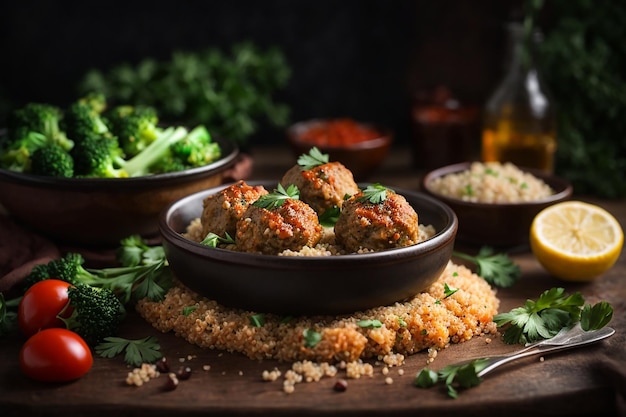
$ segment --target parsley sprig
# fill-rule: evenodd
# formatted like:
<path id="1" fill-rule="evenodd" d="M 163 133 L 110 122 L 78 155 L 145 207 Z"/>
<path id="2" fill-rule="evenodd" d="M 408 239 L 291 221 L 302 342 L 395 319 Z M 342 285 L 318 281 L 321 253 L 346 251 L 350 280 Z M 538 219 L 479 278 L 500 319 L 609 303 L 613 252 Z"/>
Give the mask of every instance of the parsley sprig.
<path id="1" fill-rule="evenodd" d="M 364 202 L 368 202 L 373 204 L 377 204 L 381 203 L 387 199 L 387 193 L 390 189 L 378 183 L 368 185 L 362 192 L 362 195 L 357 198 L 357 201 Z"/>
<path id="2" fill-rule="evenodd" d="M 139 366 L 143 363 L 153 363 L 162 357 L 160 350 L 160 346 L 157 339 L 151 336 L 141 339 L 129 339 L 118 337 L 106 337 L 103 342 L 96 346 L 95 350 L 98 355 L 105 358 L 112 358 L 122 353 L 125 353 L 124 360 L 127 364 L 134 366 Z"/>
<path id="3" fill-rule="evenodd" d="M 212 232 L 209 232 L 204 239 L 200 242 L 201 244 L 212 248 L 216 248 L 220 244 L 234 244 L 235 242 L 228 232 L 225 232 L 225 236 L 222 237 Z"/>
<path id="4" fill-rule="evenodd" d="M 492 285 L 503 288 L 507 288 L 512 286 L 521 278 L 521 269 L 506 253 L 494 253 L 494 249 L 488 246 L 482 246 L 479 251 L 478 254 L 474 256 L 454 250 L 453 255 L 459 258 L 470 262 L 476 266 L 476 274 L 480 276 Z"/>
<path id="5" fill-rule="evenodd" d="M 270 193 L 263 195 L 256 200 L 253 204 L 255 206 L 267 209 L 271 209 L 279 207 L 283 204 L 285 200 L 289 199 L 293 199 L 295 200 L 299 199 L 299 190 L 297 186 L 291 183 L 286 189 L 279 183 L 276 188 Z"/>
<path id="6" fill-rule="evenodd" d="M 562 328 L 570 327 L 580 321 L 583 330 L 595 330 L 606 326 L 612 318 L 613 312 L 612 306 L 606 302 L 600 302 L 594 305 L 586 304 L 582 295 L 578 292 L 570 295 L 566 294 L 564 289 L 559 287 L 550 289 L 543 292 L 536 301 L 527 300 L 523 306 L 515 308 L 507 312 L 498 314 L 493 317 L 493 321 L 500 327 L 507 327 L 502 337 L 506 344 L 522 344 L 531 343 L 543 339 L 553 338 Z"/>
<path id="7" fill-rule="evenodd" d="M 312 147 L 308 154 L 303 154 L 298 158 L 297 163 L 300 166 L 301 170 L 306 171 L 314 168 L 318 166 L 323 165 L 329 162 L 329 154 L 324 154 L 316 147 Z"/>
<path id="8" fill-rule="evenodd" d="M 483 358 L 479 358 L 463 364 L 455 364 L 449 365 L 437 372 L 427 368 L 423 368 L 417 375 L 414 381 L 414 385 L 420 388 L 428 388 L 432 387 L 438 383 L 444 383 L 446 387 L 448 396 L 452 398 L 458 398 L 458 388 L 470 388 L 479 385 L 482 381 L 478 374 L 487 364 L 487 360 Z"/>

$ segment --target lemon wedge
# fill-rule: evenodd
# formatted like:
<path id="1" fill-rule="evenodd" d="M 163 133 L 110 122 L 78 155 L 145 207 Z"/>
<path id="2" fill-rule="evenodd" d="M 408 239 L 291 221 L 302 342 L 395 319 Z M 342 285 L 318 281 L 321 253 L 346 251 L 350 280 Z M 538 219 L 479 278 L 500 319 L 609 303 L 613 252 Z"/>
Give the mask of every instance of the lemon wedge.
<path id="1" fill-rule="evenodd" d="M 584 282 L 593 280 L 613 266 L 620 256 L 623 245 L 624 237 L 623 231 L 618 221 L 606 210 L 598 206 L 578 201 L 567 201 L 547 207 L 536 215 L 531 225 L 530 236 L 530 244 L 532 252 L 543 267 L 552 275 L 566 281 Z"/>

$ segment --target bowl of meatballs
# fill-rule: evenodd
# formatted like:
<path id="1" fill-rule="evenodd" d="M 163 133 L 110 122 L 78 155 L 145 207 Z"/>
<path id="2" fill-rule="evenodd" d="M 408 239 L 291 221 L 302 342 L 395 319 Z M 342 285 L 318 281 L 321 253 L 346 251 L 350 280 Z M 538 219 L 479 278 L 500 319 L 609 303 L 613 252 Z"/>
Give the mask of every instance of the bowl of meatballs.
<path id="1" fill-rule="evenodd" d="M 328 157 L 314 148 L 277 180 L 237 182 L 207 189 L 185 197 L 171 204 L 160 216 L 162 243 L 172 270 L 181 283 L 190 289 L 225 306 L 258 312 L 288 315 L 338 315 L 395 303 L 413 297 L 437 280 L 451 258 L 458 224 L 456 216 L 450 208 L 433 198 L 418 192 L 391 189 L 378 183 L 357 184 L 349 170 L 338 161 L 329 162 Z"/>

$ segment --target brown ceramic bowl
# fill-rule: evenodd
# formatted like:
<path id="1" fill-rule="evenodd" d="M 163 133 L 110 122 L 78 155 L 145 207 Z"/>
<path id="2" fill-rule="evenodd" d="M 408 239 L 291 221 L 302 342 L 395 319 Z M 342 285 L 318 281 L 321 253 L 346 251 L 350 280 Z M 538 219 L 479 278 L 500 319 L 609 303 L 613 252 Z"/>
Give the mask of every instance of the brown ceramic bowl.
<path id="1" fill-rule="evenodd" d="M 122 238 L 135 234 L 146 237 L 159 236 L 158 218 L 161 211 L 169 204 L 187 195 L 221 184 L 223 172 L 234 164 L 239 149 L 231 142 L 219 140 L 223 155 L 221 159 L 203 167 L 178 172 L 130 178 L 112 179 L 63 178 L 41 177 L 0 169 L 0 203 L 12 217 L 22 224 L 60 243 L 89 247 L 117 247 Z"/>
<path id="2" fill-rule="evenodd" d="M 389 130 L 372 124 L 353 122 L 361 129 L 372 130 L 380 134 L 372 138 L 364 141 L 343 145 L 330 145 L 313 142 L 306 139 L 307 131 L 327 126 L 329 122 L 333 122 L 339 119 L 315 119 L 296 123 L 287 129 L 287 138 L 293 151 L 296 156 L 309 153 L 310 149 L 315 146 L 323 153 L 328 154 L 330 161 L 339 161 L 352 171 L 354 177 L 358 182 L 368 179 L 384 161 L 388 153 L 393 140 L 393 135 Z"/>
<path id="3" fill-rule="evenodd" d="M 388 305 L 415 295 L 428 287 L 439 277 L 451 257 L 457 228 L 457 220 L 453 211 L 444 204 L 422 193 L 396 190 L 405 197 L 418 213 L 421 223 L 434 225 L 437 234 L 428 240 L 409 247 L 362 254 L 309 257 L 290 257 L 253 254 L 208 247 L 184 238 L 181 234 L 193 219 L 200 217 L 204 198 L 219 191 L 223 186 L 207 190 L 185 197 L 169 206 L 161 215 L 160 222 L 162 241 L 170 266 L 177 277 L 189 288 L 223 305 L 259 312 L 293 315 L 306 314 L 335 314 L 348 313 L 378 306 Z M 253 186 L 260 183 L 270 190 L 277 182 L 250 182 Z"/>
<path id="4" fill-rule="evenodd" d="M 468 202 L 438 194 L 429 187 L 430 182 L 435 178 L 468 170 L 472 162 L 464 162 L 439 168 L 427 173 L 422 180 L 422 190 L 426 193 L 443 202 L 452 208 L 458 217 L 459 225 L 457 238 L 459 242 L 477 245 L 488 245 L 504 247 L 508 246 L 527 245 L 529 241 L 530 226 L 535 216 L 543 209 L 553 204 L 569 199 L 573 191 L 571 184 L 565 180 L 538 170 L 522 168 L 527 172 L 542 180 L 554 190 L 554 194 L 546 198 L 532 202 L 497 204 Z"/>

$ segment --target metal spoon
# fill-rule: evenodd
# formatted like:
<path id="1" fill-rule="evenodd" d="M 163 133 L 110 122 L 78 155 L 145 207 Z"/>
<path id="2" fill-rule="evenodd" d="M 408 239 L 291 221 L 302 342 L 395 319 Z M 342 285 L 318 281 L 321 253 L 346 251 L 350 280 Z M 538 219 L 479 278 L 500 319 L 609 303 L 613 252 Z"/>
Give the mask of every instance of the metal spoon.
<path id="1" fill-rule="evenodd" d="M 458 366 L 475 360 L 486 361 L 486 366 L 477 373 L 477 377 L 481 377 L 500 366 L 506 363 L 525 357 L 538 354 L 544 354 L 563 350 L 590 344 L 612 336 L 615 332 L 614 328 L 606 327 L 596 330 L 586 331 L 582 329 L 579 323 L 572 328 L 561 330 L 558 334 L 551 338 L 542 340 L 528 345 L 523 349 L 507 355 L 481 358 L 462 362 Z"/>

